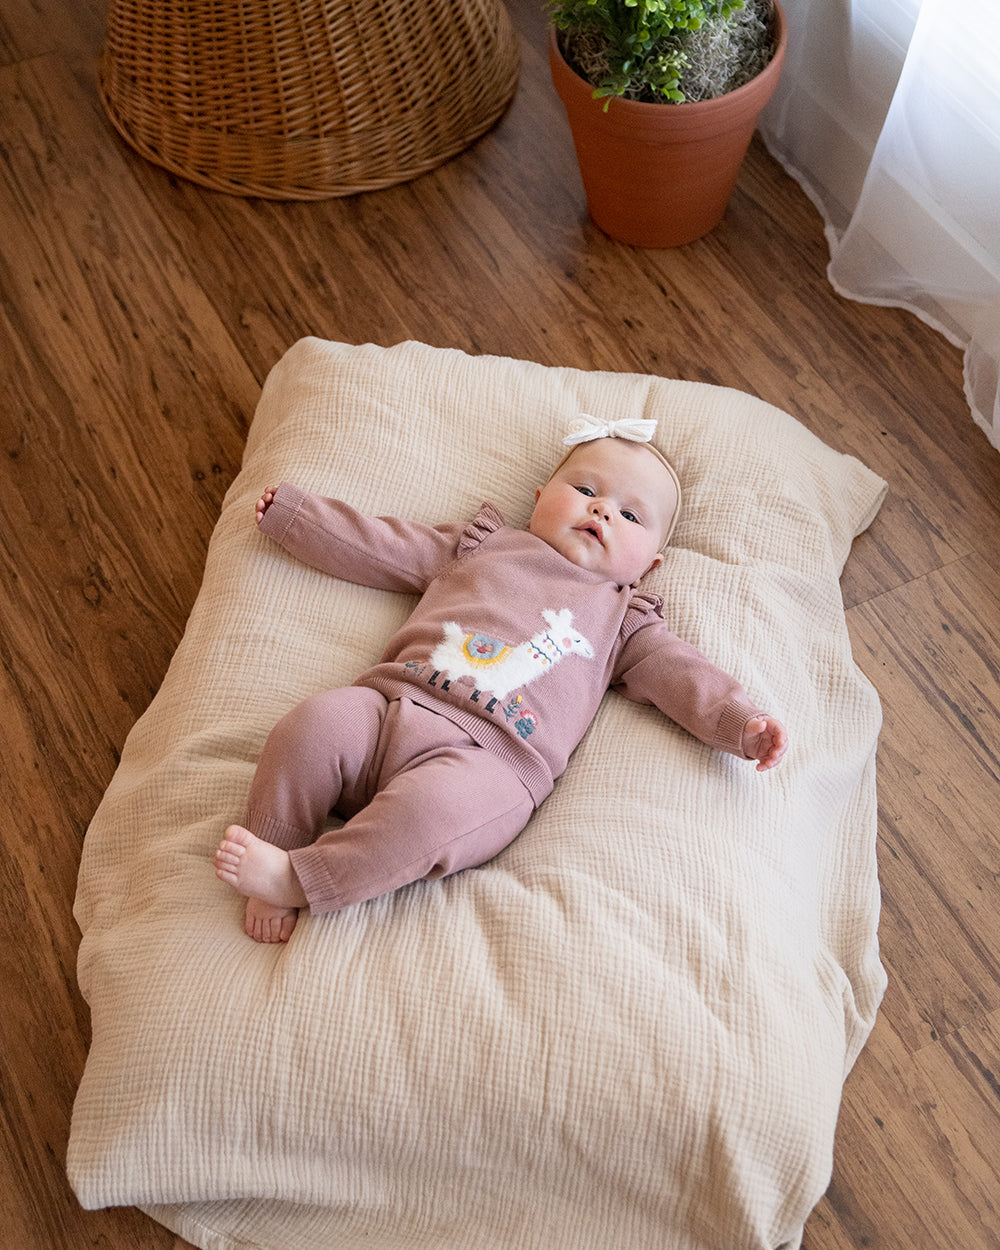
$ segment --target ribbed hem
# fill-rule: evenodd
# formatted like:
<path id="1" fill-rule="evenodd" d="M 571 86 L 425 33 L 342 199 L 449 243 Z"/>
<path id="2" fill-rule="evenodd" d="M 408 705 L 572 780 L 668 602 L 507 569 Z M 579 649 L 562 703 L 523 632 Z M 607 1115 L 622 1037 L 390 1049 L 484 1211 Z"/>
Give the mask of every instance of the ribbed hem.
<path id="1" fill-rule="evenodd" d="M 259 530 L 280 544 L 283 542 L 297 515 L 306 496 L 303 490 L 291 483 L 282 483 L 271 504 L 267 509 L 259 525 Z"/>
<path id="2" fill-rule="evenodd" d="M 744 752 L 742 743 L 745 726 L 750 720 L 764 714 L 742 700 L 737 699 L 731 701 L 724 707 L 719 719 L 713 745 L 718 748 L 747 759 L 753 758 Z"/>
<path id="3" fill-rule="evenodd" d="M 289 852 L 293 869 L 305 894 L 312 913 L 319 915 L 339 908 L 342 893 L 328 868 L 329 857 L 322 848 L 310 844 Z"/>
<path id="4" fill-rule="evenodd" d="M 287 851 L 307 845 L 313 841 L 314 834 L 271 817 L 257 814 L 248 808 L 245 819 L 245 826 L 259 838 Z"/>

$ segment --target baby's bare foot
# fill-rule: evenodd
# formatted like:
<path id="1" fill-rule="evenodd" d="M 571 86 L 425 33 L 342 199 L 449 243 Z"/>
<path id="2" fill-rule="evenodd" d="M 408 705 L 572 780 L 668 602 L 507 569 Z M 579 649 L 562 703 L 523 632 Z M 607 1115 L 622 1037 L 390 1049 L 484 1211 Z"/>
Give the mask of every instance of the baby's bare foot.
<path id="1" fill-rule="evenodd" d="M 296 926 L 298 915 L 297 908 L 282 908 L 255 898 L 249 898 L 246 907 L 244 929 L 246 934 L 258 942 L 264 943 L 287 942 Z"/>
<path id="2" fill-rule="evenodd" d="M 258 838 L 250 831 L 237 825 L 229 827 L 214 856 L 216 876 L 247 897 L 278 908 L 288 909 L 304 906 L 307 900 L 292 866 L 288 852 Z"/>

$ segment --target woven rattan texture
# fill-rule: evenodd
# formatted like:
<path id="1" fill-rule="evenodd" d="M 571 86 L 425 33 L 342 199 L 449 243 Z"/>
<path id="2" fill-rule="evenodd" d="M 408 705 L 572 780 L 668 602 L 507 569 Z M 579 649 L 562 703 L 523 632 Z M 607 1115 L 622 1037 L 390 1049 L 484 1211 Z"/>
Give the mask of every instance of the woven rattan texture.
<path id="1" fill-rule="evenodd" d="M 501 0 L 111 0 L 99 73 L 101 95 L 113 124 L 132 146 L 151 161 L 198 183 L 224 192 L 278 199 L 320 199 L 376 189 L 409 179 L 436 166 L 465 148 L 498 120 L 516 91 L 519 63 L 517 38 Z"/>

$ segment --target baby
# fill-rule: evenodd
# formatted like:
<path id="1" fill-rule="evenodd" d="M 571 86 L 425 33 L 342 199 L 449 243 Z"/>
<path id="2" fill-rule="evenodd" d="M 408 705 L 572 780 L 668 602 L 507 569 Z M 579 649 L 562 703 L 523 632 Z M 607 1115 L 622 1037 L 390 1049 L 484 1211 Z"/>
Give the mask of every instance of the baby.
<path id="1" fill-rule="evenodd" d="M 303 905 L 320 915 L 383 894 L 420 879 L 433 879 L 488 861 L 515 838 L 561 774 L 609 687 L 636 702 L 654 705 L 702 741 L 771 769 L 786 753 L 787 733 L 779 721 L 756 706 L 737 682 L 669 630 L 661 616 L 662 598 L 636 589 L 642 578 L 658 565 L 678 515 L 681 491 L 672 467 L 648 442 L 656 423 L 643 421 L 600 422 L 583 414 L 566 441 L 571 448 L 537 495 L 527 531 L 509 527 L 494 506 L 485 503 L 471 522 L 435 526 L 364 515 L 342 501 L 319 498 L 287 483 L 265 491 L 255 507 L 259 529 L 304 562 L 348 581 L 422 596 L 414 612 L 390 641 L 380 662 L 346 688 L 321 692 L 295 707 L 276 725 L 263 748 L 249 795 L 244 825 L 231 825 L 215 854 L 216 875 L 248 898 L 244 931 L 260 942 L 288 941 Z M 341 828 L 323 830 L 331 811 L 345 820 Z"/>

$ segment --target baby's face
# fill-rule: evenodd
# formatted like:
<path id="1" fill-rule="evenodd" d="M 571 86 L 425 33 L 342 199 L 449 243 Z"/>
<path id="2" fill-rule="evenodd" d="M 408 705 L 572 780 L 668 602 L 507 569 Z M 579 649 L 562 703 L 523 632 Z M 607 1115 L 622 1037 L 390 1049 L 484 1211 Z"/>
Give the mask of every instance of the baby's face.
<path id="1" fill-rule="evenodd" d="M 536 492 L 536 503 L 528 529 L 577 566 L 604 574 L 621 585 L 634 585 L 662 560 L 659 553 L 678 502 L 675 484 L 665 466 L 641 445 L 610 437 L 578 446 L 547 483 Z"/>

